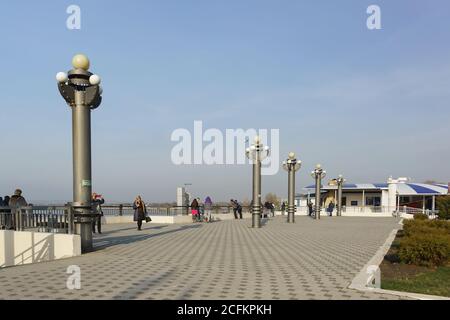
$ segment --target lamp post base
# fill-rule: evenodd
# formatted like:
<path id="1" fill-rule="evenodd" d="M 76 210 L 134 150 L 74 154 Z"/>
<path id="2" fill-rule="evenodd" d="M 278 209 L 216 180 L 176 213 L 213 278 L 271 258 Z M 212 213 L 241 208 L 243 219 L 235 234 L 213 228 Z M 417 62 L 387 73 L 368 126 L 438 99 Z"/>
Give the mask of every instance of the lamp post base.
<path id="1" fill-rule="evenodd" d="M 253 213 L 252 216 L 252 228 L 261 228 L 261 213 Z"/>
<path id="2" fill-rule="evenodd" d="M 290 223 L 295 223 L 295 210 L 296 212 L 295 208 L 290 208 L 292 207 L 288 208 L 288 217 L 287 222 Z"/>
<path id="3" fill-rule="evenodd" d="M 76 234 L 79 234 L 81 239 L 81 251 L 84 255 L 84 253 L 92 252 L 93 251 L 93 247 L 92 226 L 92 222 L 83 222 L 75 225 L 76 230 Z"/>

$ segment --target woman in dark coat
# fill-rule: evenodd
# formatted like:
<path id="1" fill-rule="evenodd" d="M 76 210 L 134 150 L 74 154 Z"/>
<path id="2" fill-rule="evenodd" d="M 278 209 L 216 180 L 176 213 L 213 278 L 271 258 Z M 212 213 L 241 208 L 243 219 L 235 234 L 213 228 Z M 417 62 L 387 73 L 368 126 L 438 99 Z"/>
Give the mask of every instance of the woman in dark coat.
<path id="1" fill-rule="evenodd" d="M 144 202 L 141 198 L 141 196 L 137 196 L 133 204 L 134 214 L 134 221 L 138 222 L 137 223 L 138 231 L 141 231 L 142 223 L 143 220 L 145 220 L 145 217 L 147 212 L 146 207 Z"/>

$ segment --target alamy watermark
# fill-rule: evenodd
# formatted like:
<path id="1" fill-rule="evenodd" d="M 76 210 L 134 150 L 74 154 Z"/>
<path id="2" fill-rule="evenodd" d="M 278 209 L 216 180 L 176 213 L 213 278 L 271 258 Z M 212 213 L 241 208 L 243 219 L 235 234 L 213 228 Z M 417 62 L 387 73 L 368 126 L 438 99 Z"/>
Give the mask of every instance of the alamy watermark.
<path id="1" fill-rule="evenodd" d="M 66 273 L 71 275 L 67 278 L 66 285 L 67 289 L 72 290 L 80 290 L 81 288 L 81 268 L 77 265 L 71 265 L 67 268 Z"/>
<path id="2" fill-rule="evenodd" d="M 250 146 L 254 140 L 254 136 L 259 136 L 263 145 L 270 147 L 270 155 L 266 159 L 262 161 L 262 167 L 261 171 L 262 175 L 274 175 L 278 172 L 280 165 L 279 158 L 279 129 L 226 129 L 224 134 L 221 130 L 214 128 L 210 128 L 204 131 L 203 125 L 203 121 L 194 121 L 194 126 L 192 135 L 188 129 L 180 128 L 173 131 L 171 135 L 171 141 L 178 143 L 171 149 L 171 159 L 173 164 L 178 165 L 242 165 L 251 163 L 246 156 L 246 148 Z"/>
<path id="3" fill-rule="evenodd" d="M 371 15 L 367 18 L 366 24 L 368 29 L 371 30 L 379 30 L 382 28 L 381 23 L 381 8 L 377 5 L 370 5 L 367 9 L 367 14 Z"/>
<path id="4" fill-rule="evenodd" d="M 66 21 L 66 25 L 67 29 L 72 30 L 80 30 L 81 28 L 81 8 L 77 5 L 73 5 L 68 6 L 65 13 L 69 14 Z"/>

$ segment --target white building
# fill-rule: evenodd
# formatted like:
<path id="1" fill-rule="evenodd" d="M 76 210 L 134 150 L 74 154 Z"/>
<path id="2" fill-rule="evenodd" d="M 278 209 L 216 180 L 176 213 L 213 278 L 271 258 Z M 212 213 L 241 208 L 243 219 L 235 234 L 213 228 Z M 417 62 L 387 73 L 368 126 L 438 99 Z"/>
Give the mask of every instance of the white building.
<path id="1" fill-rule="evenodd" d="M 386 183 L 344 184 L 342 201 L 343 211 L 343 215 L 384 215 L 389 216 L 396 212 L 414 213 L 419 212 L 430 213 L 434 213 L 436 209 L 436 199 L 437 197 L 449 194 L 449 185 L 435 184 L 413 183 L 406 178 L 390 179 Z M 323 186 L 321 190 L 321 204 L 322 208 L 326 208 L 330 202 L 337 203 L 337 184 L 332 180 L 327 186 Z M 306 209 L 308 201 L 315 202 L 315 185 L 304 188 L 305 192 L 296 196 L 296 204 L 300 211 L 306 213 Z"/>

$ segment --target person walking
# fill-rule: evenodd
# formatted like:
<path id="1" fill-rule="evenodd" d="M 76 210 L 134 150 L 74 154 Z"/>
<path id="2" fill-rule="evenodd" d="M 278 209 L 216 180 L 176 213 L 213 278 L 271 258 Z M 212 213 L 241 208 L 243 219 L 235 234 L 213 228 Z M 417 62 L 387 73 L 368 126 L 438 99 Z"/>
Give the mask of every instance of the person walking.
<path id="1" fill-rule="evenodd" d="M 281 207 L 281 211 L 282 215 L 284 215 L 286 210 L 286 204 L 283 200 Z"/>
<path id="2" fill-rule="evenodd" d="M 197 201 L 199 208 L 199 213 L 198 218 L 199 216 L 199 221 L 203 221 L 204 213 L 204 205 L 199 197 L 198 196 Z"/>
<path id="3" fill-rule="evenodd" d="M 233 210 L 233 212 L 235 219 L 239 219 L 238 218 L 237 212 L 238 208 L 236 204 L 236 202 L 233 198 L 232 200 L 231 198 L 230 203 Z"/>
<path id="4" fill-rule="evenodd" d="M 208 195 L 205 199 L 204 204 L 205 213 L 208 222 L 211 222 L 212 214 L 212 208 L 213 204 L 211 199 Z"/>
<path id="5" fill-rule="evenodd" d="M 235 199 L 236 209 L 236 210 L 239 216 L 239 219 L 242 219 L 243 218 L 242 213 L 242 207 L 240 203 L 236 200 Z"/>
<path id="6" fill-rule="evenodd" d="M 193 222 L 199 221 L 199 204 L 196 198 L 195 200 L 195 197 L 191 204 L 191 211 Z"/>
<path id="7" fill-rule="evenodd" d="M 312 201 L 308 201 L 307 205 L 308 209 L 308 215 L 311 217 L 313 213 L 313 206 Z"/>
<path id="8" fill-rule="evenodd" d="M 146 206 L 143 200 L 142 200 L 141 196 L 137 196 L 133 204 L 134 214 L 134 219 L 137 223 L 138 231 L 141 231 L 142 225 L 142 221 L 145 220 L 145 219 L 147 212 Z"/>
<path id="9" fill-rule="evenodd" d="M 96 232 L 95 227 L 97 224 L 97 229 L 99 234 L 102 234 L 101 229 L 101 221 L 103 214 L 103 212 L 101 206 L 105 201 L 101 194 L 93 193 L 92 196 L 92 202 L 93 212 L 98 215 L 97 216 L 93 218 L 93 223 L 92 225 L 93 229 L 92 229 L 94 234 Z"/>
<path id="10" fill-rule="evenodd" d="M 332 216 L 335 206 L 333 201 L 331 201 L 328 206 L 328 212 L 330 217 Z"/>

